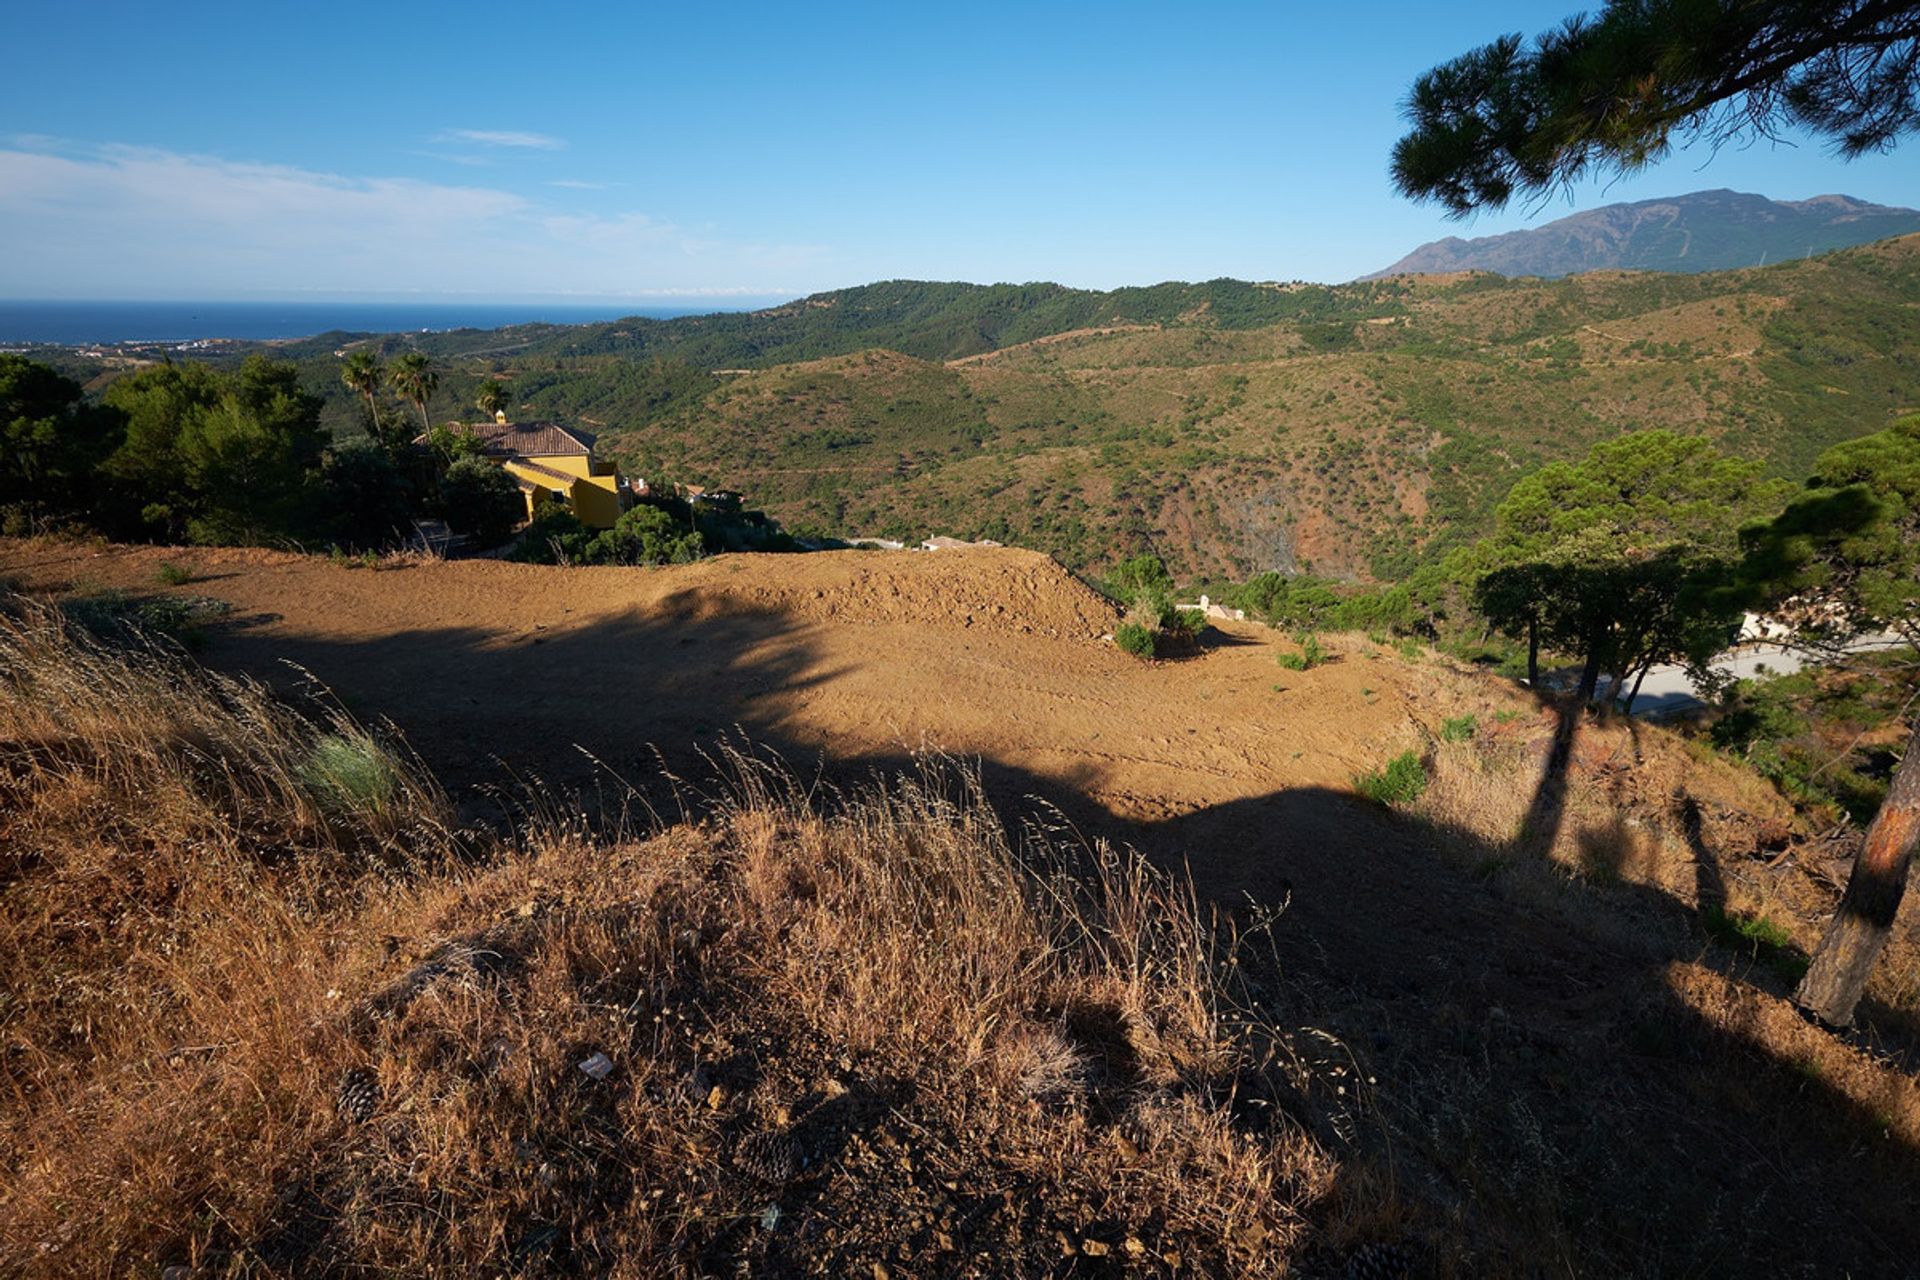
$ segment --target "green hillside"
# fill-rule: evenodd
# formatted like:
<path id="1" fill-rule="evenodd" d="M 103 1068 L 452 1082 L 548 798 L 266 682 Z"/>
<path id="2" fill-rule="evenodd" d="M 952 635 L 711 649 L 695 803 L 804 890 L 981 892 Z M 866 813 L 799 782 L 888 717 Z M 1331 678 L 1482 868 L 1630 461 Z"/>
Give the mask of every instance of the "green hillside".
<path id="1" fill-rule="evenodd" d="M 743 487 L 796 529 L 911 537 L 942 531 L 1038 545 L 1079 566 L 1150 544 L 1189 573 L 1241 575 L 1272 567 L 1387 576 L 1483 530 L 1488 510 L 1517 475 L 1626 429 L 1665 425 L 1717 435 L 1728 449 L 1766 459 L 1774 473 L 1797 478 L 1828 443 L 1882 427 L 1896 409 L 1920 403 L 1920 239 L 1761 270 L 1706 276 L 1614 275 L 1553 282 L 1430 278 L 1388 294 L 1372 288 L 1313 290 L 1305 317 L 1256 324 L 1192 309 L 1172 319 L 1142 321 L 1118 308 L 1079 312 L 1090 332 L 999 347 L 992 355 L 951 363 L 895 350 L 791 363 L 716 378 L 712 387 L 637 419 L 606 416 L 611 446 L 639 472 Z"/>
<path id="2" fill-rule="evenodd" d="M 1795 479 L 1829 443 L 1882 428 L 1897 410 L 1920 404 L 1920 236 L 1760 269 L 1695 275 L 1602 272 L 1549 281 L 1470 275 L 1409 277 L 1332 287 L 1215 281 L 1089 293 L 1053 285 L 999 286 L 890 282 L 825 294 L 759 313 L 371 338 L 337 334 L 274 348 L 299 362 L 339 433 L 357 431 L 359 408 L 337 380 L 338 353 L 350 346 L 427 350 L 444 370 L 435 417 L 463 414 L 481 378 L 506 378 L 523 417 L 560 416 L 600 430 L 604 447 L 638 475 L 741 489 L 795 532 L 849 536 L 988 536 L 1049 551 L 1083 568 L 1150 545 L 1183 574 L 1243 577 L 1270 568 L 1389 577 L 1484 530 L 1491 507 L 1519 474 L 1625 430 L 1656 426 L 1705 433 Z"/>

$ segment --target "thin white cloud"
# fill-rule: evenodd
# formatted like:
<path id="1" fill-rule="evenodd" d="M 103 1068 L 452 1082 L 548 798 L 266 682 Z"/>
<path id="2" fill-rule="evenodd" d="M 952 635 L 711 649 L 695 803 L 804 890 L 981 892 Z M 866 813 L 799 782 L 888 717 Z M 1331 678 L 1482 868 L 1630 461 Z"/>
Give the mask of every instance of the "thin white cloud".
<path id="1" fill-rule="evenodd" d="M 559 179 L 550 181 L 546 185 L 557 188 L 576 190 L 605 190 L 626 185 L 622 183 L 613 183 L 572 179 Z"/>
<path id="2" fill-rule="evenodd" d="M 0 297 L 210 297 L 323 289 L 339 293 L 396 291 L 507 294 L 669 294 L 684 291 L 802 292 L 825 273 L 828 255 L 816 246 L 760 243 L 708 231 L 697 234 L 646 213 L 589 214 L 486 186 L 345 175 L 144 148 L 109 146 L 65 155 L 30 149 L 0 149 L 0 241 L 20 251 L 0 255 Z"/>
<path id="3" fill-rule="evenodd" d="M 505 131 L 459 129 L 448 129 L 435 136 L 434 142 L 461 142 L 495 147 L 546 150 L 565 149 L 565 141 L 553 136 L 534 132 L 509 130 Z"/>

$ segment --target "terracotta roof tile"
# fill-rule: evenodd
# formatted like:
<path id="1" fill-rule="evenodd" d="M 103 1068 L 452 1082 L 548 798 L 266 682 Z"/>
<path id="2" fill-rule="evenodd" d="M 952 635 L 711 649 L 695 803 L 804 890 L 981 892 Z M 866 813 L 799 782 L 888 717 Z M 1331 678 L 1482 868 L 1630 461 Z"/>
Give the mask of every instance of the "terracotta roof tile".
<path id="1" fill-rule="evenodd" d="M 549 421 L 532 422 L 455 424 L 455 429 L 472 433 L 487 453 L 495 455 L 516 454 L 523 456 L 581 456 L 591 453 L 596 439 L 592 434 Z"/>
<path id="2" fill-rule="evenodd" d="M 579 478 L 564 471 L 535 462 L 523 457 L 515 457 L 507 460 L 514 466 L 548 478 L 564 482 L 570 485 Z"/>

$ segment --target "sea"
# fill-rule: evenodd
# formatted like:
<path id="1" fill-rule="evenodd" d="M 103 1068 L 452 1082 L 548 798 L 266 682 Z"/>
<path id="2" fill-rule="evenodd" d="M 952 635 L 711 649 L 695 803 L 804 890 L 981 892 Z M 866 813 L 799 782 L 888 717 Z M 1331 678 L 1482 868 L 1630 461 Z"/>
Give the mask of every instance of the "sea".
<path id="1" fill-rule="evenodd" d="M 299 338 L 332 331 L 384 333 L 496 328 L 523 323 L 583 324 L 638 316 L 656 318 L 755 309 L 776 304 L 781 298 L 728 298 L 723 306 L 711 301 L 696 305 L 646 306 L 630 302 L 582 303 L 506 302 L 333 302 L 0 301 L 0 345 L 41 343 L 67 345 L 128 342 L 183 342 L 217 338 L 263 340 Z"/>

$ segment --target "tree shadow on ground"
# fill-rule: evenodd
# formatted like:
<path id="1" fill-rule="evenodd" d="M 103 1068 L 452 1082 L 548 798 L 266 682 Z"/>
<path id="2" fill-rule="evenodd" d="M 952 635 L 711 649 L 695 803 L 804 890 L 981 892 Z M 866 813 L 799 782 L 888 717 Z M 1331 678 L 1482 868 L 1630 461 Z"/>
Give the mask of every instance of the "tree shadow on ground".
<path id="1" fill-rule="evenodd" d="M 1343 1041 L 1359 1068 L 1368 1123 L 1352 1140 L 1370 1166 L 1387 1170 L 1408 1220 L 1450 1274 L 1731 1274 L 1762 1258 L 1777 1272 L 1899 1274 L 1920 1257 L 1920 1164 L 1914 1115 L 1891 1116 L 1741 1003 L 1738 958 L 1708 949 L 1681 903 L 1645 886 L 1512 880 L 1490 869 L 1533 856 L 1563 821 L 1577 717 L 1560 715 L 1526 829 L 1511 846 L 1490 847 L 1470 833 L 1397 816 L 1329 788 L 1294 788 L 1145 822 L 1117 817 L 1082 777 L 989 758 L 978 762 L 988 796 L 1009 820 L 1133 845 L 1162 866 L 1191 875 L 1202 898 L 1226 913 L 1285 904 L 1264 985 L 1285 1025 L 1314 1027 Z M 676 597 L 652 612 L 510 637 L 465 629 L 402 632 L 343 643 L 254 628 L 215 636 L 206 658 L 290 686 L 306 671 L 361 717 L 389 717 L 457 795 L 527 777 L 604 813 L 640 806 L 674 817 L 714 775 L 713 752 L 733 731 L 783 757 L 801 778 L 846 781 L 915 765 L 911 750 L 877 753 L 819 738 L 795 708 L 837 674 L 785 618 L 744 608 L 708 612 Z"/>

